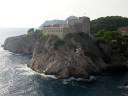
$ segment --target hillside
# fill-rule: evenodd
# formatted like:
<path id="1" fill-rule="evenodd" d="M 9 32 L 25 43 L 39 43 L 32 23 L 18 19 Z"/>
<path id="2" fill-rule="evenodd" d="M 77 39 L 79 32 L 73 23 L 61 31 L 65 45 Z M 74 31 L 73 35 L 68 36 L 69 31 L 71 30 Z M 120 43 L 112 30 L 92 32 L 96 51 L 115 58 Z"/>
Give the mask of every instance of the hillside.
<path id="1" fill-rule="evenodd" d="M 116 31 L 118 27 L 124 26 L 128 26 L 128 18 L 119 16 L 109 16 L 105 17 L 102 17 L 91 21 L 91 32 L 92 34 L 96 34 L 97 32 L 101 30 Z"/>

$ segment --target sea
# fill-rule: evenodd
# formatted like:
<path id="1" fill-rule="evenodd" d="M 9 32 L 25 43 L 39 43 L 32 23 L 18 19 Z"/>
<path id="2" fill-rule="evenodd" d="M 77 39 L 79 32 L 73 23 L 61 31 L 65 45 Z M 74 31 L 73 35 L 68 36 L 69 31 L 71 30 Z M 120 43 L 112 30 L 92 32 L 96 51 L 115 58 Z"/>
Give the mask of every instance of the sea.
<path id="1" fill-rule="evenodd" d="M 59 79 L 55 78 L 55 76 L 46 75 L 35 72 L 29 68 L 27 66 L 28 61 L 33 57 L 30 55 L 19 54 L 10 52 L 8 50 L 4 50 L 2 46 L 1 48 L 1 45 L 3 45 L 6 38 L 8 37 L 15 36 L 19 35 L 26 34 L 28 29 L 19 28 L 15 28 L 7 29 L 9 28 L 7 28 L 0 29 L 0 95 L 1 96 L 128 96 L 128 86 L 124 87 L 122 85 L 126 82 L 128 82 L 128 72 L 126 71 L 124 72 L 116 70 L 108 70 L 104 71 L 104 73 L 99 76 L 91 76 L 90 79 L 74 78 L 73 77 L 68 79 Z"/>

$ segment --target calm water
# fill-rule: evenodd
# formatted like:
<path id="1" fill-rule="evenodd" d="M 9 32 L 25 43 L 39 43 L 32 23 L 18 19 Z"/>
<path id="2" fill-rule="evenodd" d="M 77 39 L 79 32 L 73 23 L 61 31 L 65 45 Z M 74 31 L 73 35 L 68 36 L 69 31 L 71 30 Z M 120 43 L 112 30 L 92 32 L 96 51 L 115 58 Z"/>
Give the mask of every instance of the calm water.
<path id="1" fill-rule="evenodd" d="M 10 51 L 5 50 L 4 51 L 2 47 L 0 47 L 0 96 L 128 96 L 128 90 L 121 89 L 118 87 L 124 83 L 124 82 L 128 81 L 128 72 L 113 72 L 113 73 L 110 71 L 106 72 L 102 75 L 96 78 L 98 79 L 91 81 L 84 81 L 79 82 L 75 81 L 59 80 L 51 77 L 38 74 L 27 67 L 27 62 L 30 60 L 31 56 L 21 54 L 17 54 L 9 52 Z M 4 41 L 6 37 L 16 35 L 21 34 L 23 33 L 17 33 L 7 32 L 3 34 L 1 31 L 0 36 L 0 45 L 3 44 Z"/>

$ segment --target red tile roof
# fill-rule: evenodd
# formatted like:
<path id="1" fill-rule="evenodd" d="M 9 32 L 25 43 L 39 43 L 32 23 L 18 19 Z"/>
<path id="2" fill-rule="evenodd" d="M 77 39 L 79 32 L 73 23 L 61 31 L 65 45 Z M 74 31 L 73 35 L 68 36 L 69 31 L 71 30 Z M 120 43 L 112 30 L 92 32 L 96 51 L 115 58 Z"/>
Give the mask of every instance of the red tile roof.
<path id="1" fill-rule="evenodd" d="M 128 26 L 124 26 L 122 27 L 117 28 L 121 30 L 124 31 L 128 31 Z"/>

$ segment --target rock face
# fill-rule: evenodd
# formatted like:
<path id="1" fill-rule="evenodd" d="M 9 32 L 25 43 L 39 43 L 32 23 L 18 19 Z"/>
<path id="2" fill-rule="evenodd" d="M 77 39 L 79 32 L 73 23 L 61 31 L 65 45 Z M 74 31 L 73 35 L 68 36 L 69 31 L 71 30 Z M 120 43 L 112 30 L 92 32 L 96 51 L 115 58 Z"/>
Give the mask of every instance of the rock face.
<path id="1" fill-rule="evenodd" d="M 41 33 L 42 32 L 34 32 L 36 33 L 31 33 L 19 36 L 11 37 L 10 37 L 6 39 L 3 46 L 5 50 L 9 50 L 9 51 L 17 53 L 32 54 L 33 52 L 33 48 L 34 50 L 35 43 L 38 37 Z"/>
<path id="2" fill-rule="evenodd" d="M 60 39 L 56 36 L 52 35 L 46 35 L 44 36 L 36 42 L 34 50 L 32 59 L 29 61 L 28 66 L 29 67 L 38 72 L 43 73 L 47 75 L 54 75 L 59 78 L 67 78 L 71 77 L 82 78 L 89 78 L 89 76 L 93 75 L 97 75 L 95 74 L 100 73 L 101 70 L 107 66 L 101 58 L 101 55 L 98 49 L 95 44 L 86 34 L 82 33 L 75 33 L 73 34 L 68 34 L 64 39 L 64 43 L 58 45 L 56 49 L 54 49 L 54 47 L 53 42 L 57 41 Z"/>

